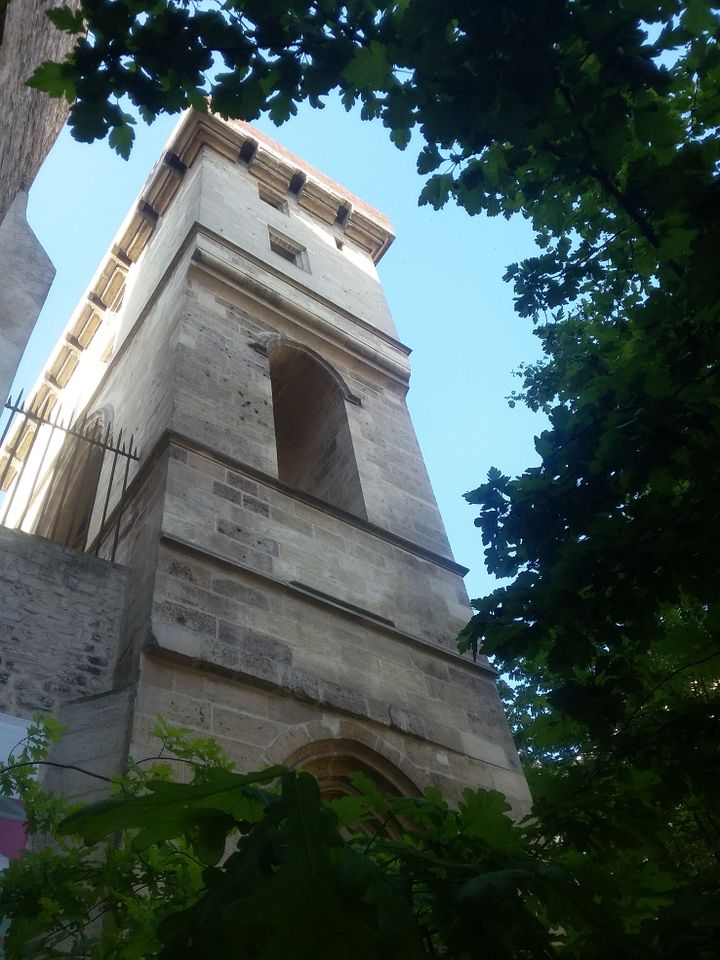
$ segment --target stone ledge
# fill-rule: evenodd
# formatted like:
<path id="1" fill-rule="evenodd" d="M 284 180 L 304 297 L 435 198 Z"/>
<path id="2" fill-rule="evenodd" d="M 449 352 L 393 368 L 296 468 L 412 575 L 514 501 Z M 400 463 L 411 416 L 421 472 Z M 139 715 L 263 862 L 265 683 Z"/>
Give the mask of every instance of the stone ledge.
<path id="1" fill-rule="evenodd" d="M 411 710 L 392 704 L 383 704 L 383 709 L 377 709 L 378 704 L 369 704 L 363 695 L 331 681 L 319 679 L 303 670 L 284 664 L 278 666 L 277 670 L 253 672 L 251 661 L 237 668 L 225 667 L 204 658 L 155 644 L 146 644 L 143 654 L 152 661 L 172 663 L 185 668 L 242 682 L 289 697 L 301 702 L 332 710 L 336 713 L 388 728 L 414 740 L 433 745 L 462 756 L 466 756 L 458 734 L 442 725 L 424 719 Z M 513 774 L 512 768 L 501 747 L 493 745 L 494 751 L 483 751 L 483 757 L 476 751 L 477 758 L 486 765 Z"/>
<path id="2" fill-rule="evenodd" d="M 169 430 L 163 433 L 155 449 L 148 457 L 146 463 L 152 459 L 161 445 L 174 446 L 196 453 L 250 479 L 260 482 L 290 497 L 362 530 L 422 559 L 462 577 L 468 573 L 469 569 L 453 560 L 425 548 L 355 515 L 336 507 L 293 487 L 266 473 L 232 458 L 177 432 Z"/>
<path id="3" fill-rule="evenodd" d="M 340 615 L 360 623 L 376 632 L 387 634 L 397 641 L 433 654 L 452 662 L 455 666 L 463 668 L 469 673 L 480 673 L 495 678 L 498 672 L 486 661 L 472 662 L 457 651 L 431 643 L 419 637 L 402 632 L 382 618 L 348 604 L 341 600 L 281 579 L 247 566 L 235 560 L 174 535 L 161 532 L 160 543 L 203 560 L 218 563 L 227 568 L 240 571 L 249 578 L 272 584 L 275 588 L 304 601 L 334 611 Z"/>
<path id="4" fill-rule="evenodd" d="M 173 446 L 196 453 L 238 474 L 243 475 L 250 480 L 262 483 L 294 499 L 366 532 L 432 564 L 441 567 L 462 578 L 469 572 L 468 568 L 450 559 L 409 541 L 368 521 L 346 512 L 284 483 L 277 478 L 216 451 L 188 437 L 171 430 L 165 430 L 153 448 L 144 456 L 137 472 L 128 486 L 123 504 L 123 513 L 131 502 L 160 457 Z M 117 504 L 108 514 L 106 520 L 108 529 L 112 529 L 118 510 Z"/>

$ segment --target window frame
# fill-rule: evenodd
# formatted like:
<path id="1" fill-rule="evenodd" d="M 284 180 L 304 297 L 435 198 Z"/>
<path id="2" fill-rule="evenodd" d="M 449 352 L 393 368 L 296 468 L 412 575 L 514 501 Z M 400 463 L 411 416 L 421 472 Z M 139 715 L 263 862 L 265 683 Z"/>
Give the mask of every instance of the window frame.
<path id="1" fill-rule="evenodd" d="M 309 273 L 310 268 L 307 250 L 304 246 L 293 240 L 268 224 L 268 234 L 270 250 L 277 256 L 303 270 Z"/>

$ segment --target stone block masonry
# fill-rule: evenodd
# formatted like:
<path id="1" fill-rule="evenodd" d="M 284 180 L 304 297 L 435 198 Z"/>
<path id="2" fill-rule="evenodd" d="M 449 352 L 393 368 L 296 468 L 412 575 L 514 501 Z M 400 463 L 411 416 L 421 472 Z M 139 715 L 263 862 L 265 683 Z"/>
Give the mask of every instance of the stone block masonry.
<path id="1" fill-rule="evenodd" d="M 163 532 L 285 581 L 292 582 L 366 611 L 408 633 L 448 647 L 469 616 L 468 604 L 455 564 L 438 557 L 426 559 L 425 551 L 413 552 L 411 546 L 358 518 L 351 518 L 317 501 L 222 465 L 215 456 L 185 450 L 176 444 L 171 449 L 163 523 Z"/>
<path id="2" fill-rule="evenodd" d="M 54 763 L 66 765 L 46 769 L 43 780 L 46 788 L 73 801 L 88 803 L 104 798 L 108 791 L 107 783 L 102 778 L 110 778 L 126 768 L 128 745 L 128 726 L 135 699 L 135 690 L 132 685 L 120 689 L 70 702 L 60 708 L 58 716 L 65 731 L 59 742 L 53 746 L 50 758 Z"/>
<path id="3" fill-rule="evenodd" d="M 117 653 L 125 598 L 126 570 L 108 562 L 21 532 L 0 528 L 0 711 L 29 720 L 39 713 L 56 712 L 64 702 L 104 691 L 110 687 Z"/>
<path id="4" fill-rule="evenodd" d="M 452 557 L 405 401 L 406 383 L 397 383 L 387 374 L 288 319 L 275 316 L 222 285 L 195 264 L 188 273 L 188 287 L 179 328 L 180 347 L 177 352 L 177 391 L 172 427 L 177 431 L 260 471 L 277 476 L 276 444 L 280 439 L 274 419 L 270 361 L 253 348 L 281 337 L 323 356 L 361 403 L 345 404 L 351 445 L 362 491 L 363 508 L 353 510 L 379 526 L 447 558 Z M 285 430 L 299 436 L 303 420 L 287 423 Z M 307 396 L 297 417 L 311 416 L 311 405 Z"/>
<path id="5" fill-rule="evenodd" d="M 337 684 L 319 681 L 311 683 L 307 674 L 302 681 L 303 689 L 292 692 L 285 684 L 293 669 L 286 665 L 283 685 L 258 684 L 247 673 L 213 670 L 205 661 L 172 659 L 166 650 L 149 650 L 144 658 L 130 752 L 135 757 L 153 755 L 158 745 L 151 735 L 158 714 L 198 736 L 215 738 L 241 771 L 255 770 L 271 764 L 302 765 L 302 755 L 327 742 L 362 744 L 402 773 L 412 786 L 404 788 L 407 793 L 433 785 L 441 789 L 449 802 L 457 802 L 466 787 L 503 791 L 517 816 L 527 812 L 529 801 L 526 783 L 520 770 L 502 749 L 486 741 L 482 753 L 469 754 L 454 732 L 427 717 L 422 718 L 411 708 L 389 707 L 376 701 L 376 717 L 368 718 L 368 699 Z M 415 710 L 422 706 L 419 698 L 413 703 Z M 403 700 L 405 694 L 398 692 L 394 699 Z"/>
<path id="6" fill-rule="evenodd" d="M 242 770 L 291 760 L 297 749 L 326 738 L 351 738 L 380 753 L 420 788 L 432 783 L 443 788 L 449 800 L 457 800 L 467 785 L 501 789 L 519 814 L 527 808 L 527 788 L 495 688 L 495 677 L 487 666 L 463 659 L 449 644 L 443 648 L 418 636 L 405 635 L 387 623 L 337 601 L 284 582 L 177 542 L 165 536 L 159 557 L 152 624 L 153 639 L 143 658 L 132 753 L 152 751 L 148 736 L 157 715 L 208 736 L 217 737 Z"/>

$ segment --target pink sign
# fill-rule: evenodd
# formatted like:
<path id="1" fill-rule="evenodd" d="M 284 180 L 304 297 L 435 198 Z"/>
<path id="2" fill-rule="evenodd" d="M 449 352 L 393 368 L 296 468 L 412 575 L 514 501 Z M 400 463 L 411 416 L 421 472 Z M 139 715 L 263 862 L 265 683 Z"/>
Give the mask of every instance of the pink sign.
<path id="1" fill-rule="evenodd" d="M 27 842 L 27 834 L 24 811 L 21 802 L 13 798 L 0 797 L 0 855 L 10 860 L 19 857 Z"/>

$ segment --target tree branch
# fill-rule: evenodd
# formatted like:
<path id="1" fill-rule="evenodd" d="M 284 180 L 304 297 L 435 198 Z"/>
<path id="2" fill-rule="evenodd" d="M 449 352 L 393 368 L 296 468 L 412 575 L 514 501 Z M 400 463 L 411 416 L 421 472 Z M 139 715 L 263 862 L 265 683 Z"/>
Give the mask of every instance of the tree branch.
<path id="1" fill-rule="evenodd" d="M 25 761 L 0 767 L 0 773 L 10 773 L 14 770 L 24 767 L 46 766 L 68 770 L 72 770 L 93 778 L 101 780 L 108 783 L 112 782 L 112 778 L 93 772 L 72 764 L 67 764 L 45 760 L 36 760 L 34 761 Z"/>

